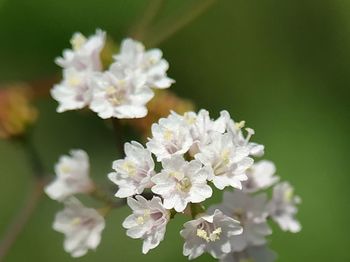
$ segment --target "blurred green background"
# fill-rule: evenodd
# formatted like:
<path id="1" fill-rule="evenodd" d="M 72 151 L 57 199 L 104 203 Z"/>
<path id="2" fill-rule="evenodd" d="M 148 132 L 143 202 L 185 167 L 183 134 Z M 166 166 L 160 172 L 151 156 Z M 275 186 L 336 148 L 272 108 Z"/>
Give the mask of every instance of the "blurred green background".
<path id="1" fill-rule="evenodd" d="M 254 140 L 266 145 L 266 158 L 274 161 L 282 178 L 291 182 L 303 200 L 298 217 L 304 227 L 300 234 L 283 233 L 274 226 L 274 233 L 270 238 L 271 246 L 279 255 L 279 261 L 285 262 L 306 261 L 350 261 L 349 243 L 350 199 L 348 162 L 349 156 L 350 16 L 350 0 L 295 0 L 291 1 L 269 0 L 219 0 L 209 11 L 179 32 L 160 44 L 166 58 L 171 64 L 169 75 L 178 81 L 171 89 L 180 96 L 193 99 L 199 108 L 207 108 L 215 117 L 221 109 L 227 109 L 236 120 L 245 120 L 256 132 Z M 56 74 L 59 70 L 53 61 L 68 46 L 72 32 L 80 31 L 89 35 L 98 27 L 104 29 L 118 42 L 127 35 L 128 28 L 142 13 L 148 1 L 113 0 L 87 1 L 83 0 L 0 0 L 0 82 L 34 80 Z M 6 258 L 5 262 L 34 261 L 188 261 L 182 254 L 182 240 L 178 232 L 185 219 L 179 217 L 169 225 L 165 241 L 156 249 L 145 256 L 141 254 L 141 241 L 127 238 L 120 222 L 130 213 L 126 207 L 112 213 L 108 219 L 102 242 L 97 251 L 78 259 L 72 259 L 62 248 L 63 235 L 50 229 L 54 216 L 61 206 L 45 196 L 40 203 L 38 209 Z M 90 154 L 93 177 L 107 184 L 106 175 L 110 170 L 111 162 L 118 157 L 114 147 L 112 133 L 101 120 L 94 115 L 71 112 L 60 114 L 55 113 L 56 102 L 51 99 L 39 101 L 40 115 L 38 124 L 34 130 L 34 141 L 49 171 L 53 173 L 53 165 L 61 154 L 65 154 L 72 148 L 83 148 Z M 31 185 L 31 175 L 22 148 L 0 140 L 0 236 L 12 217 L 22 205 Z M 181 0 L 165 1 L 164 9 L 156 20 L 166 19 L 171 15 L 184 12 L 195 1 Z M 197 261 L 214 261 L 211 257 L 204 255 Z"/>

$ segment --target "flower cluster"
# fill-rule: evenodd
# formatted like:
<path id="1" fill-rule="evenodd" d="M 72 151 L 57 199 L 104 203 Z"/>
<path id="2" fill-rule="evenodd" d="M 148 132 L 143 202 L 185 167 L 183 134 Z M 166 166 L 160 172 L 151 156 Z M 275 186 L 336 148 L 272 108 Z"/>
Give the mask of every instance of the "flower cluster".
<path id="1" fill-rule="evenodd" d="M 275 255 L 266 248 L 266 237 L 272 233 L 267 223 L 269 218 L 278 223 L 282 229 L 297 232 L 301 227 L 294 217 L 297 211 L 296 205 L 300 199 L 293 196 L 292 188 L 286 183 L 277 184 L 274 188 L 271 201 L 265 193 L 254 194 L 276 184 L 279 180 L 275 174 L 276 168 L 272 162 L 264 160 L 254 163 L 254 158 L 264 155 L 264 146 L 251 142 L 251 136 L 255 133 L 251 128 L 244 128 L 245 122 L 234 122 L 227 111 L 222 111 L 219 118 L 213 120 L 205 109 L 198 112 L 187 112 L 183 116 L 173 112 L 167 117 L 152 125 L 152 134 L 145 147 L 136 141 L 125 144 L 125 158 L 113 162 L 114 171 L 108 175 L 109 179 L 120 187 L 114 196 L 121 198 L 128 198 L 128 203 L 134 212 L 125 221 L 123 225 L 127 230 L 127 236 L 143 239 L 143 252 L 147 253 L 150 249 L 155 248 L 164 238 L 166 224 L 170 221 L 171 214 L 182 213 L 191 213 L 194 219 L 184 224 L 184 229 L 180 232 L 185 241 L 183 252 L 189 259 L 193 259 L 206 252 L 210 253 L 213 257 L 225 261 L 232 259 L 236 261 L 248 257 L 253 259 L 257 256 L 266 258 L 258 261 L 274 261 Z M 204 210 L 201 203 L 212 196 L 213 192 L 212 186 L 218 189 L 235 189 L 225 191 L 222 203 Z M 153 198 L 147 201 L 143 196 L 146 192 L 153 194 Z"/>
<path id="2" fill-rule="evenodd" d="M 105 226 L 105 222 L 103 216 L 93 208 L 87 208 L 73 195 L 80 193 L 91 193 L 94 189 L 94 184 L 89 176 L 89 159 L 87 153 L 82 150 L 71 150 L 71 156 L 61 156 L 55 167 L 56 179 L 45 187 L 45 191 L 48 196 L 53 199 L 64 203 L 65 207 L 63 211 L 58 212 L 54 221 L 53 228 L 57 231 L 65 234 L 64 249 L 74 257 L 79 257 L 85 255 L 89 249 L 94 249 L 99 245 L 101 238 L 101 233 Z"/>
<path id="3" fill-rule="evenodd" d="M 235 122 L 227 111 L 222 111 L 217 119 L 212 119 L 207 110 L 201 110 L 197 113 L 192 111 L 181 114 L 173 112 L 152 125 L 149 139 L 145 145 L 133 141 L 124 144 L 125 158 L 114 161 L 112 167 L 114 171 L 108 174 L 108 178 L 118 187 L 114 197 L 125 199 L 132 212 L 122 223 L 128 237 L 143 240 L 142 252 L 145 254 L 158 246 L 165 236 L 167 225 L 176 214 L 190 215 L 191 219 L 184 224 L 180 234 L 184 238 L 183 255 L 193 260 L 206 252 L 223 262 L 252 260 L 256 262 L 273 262 L 277 256 L 268 247 L 267 237 L 273 232 L 267 222 L 274 221 L 283 231 L 300 232 L 301 226 L 295 217 L 300 198 L 293 195 L 293 189 L 288 182 L 279 182 L 275 166 L 271 161 L 254 159 L 264 156 L 264 146 L 250 141 L 255 131 L 250 128 L 245 128 L 245 121 Z M 75 33 L 71 41 L 73 49 L 64 51 L 63 56 L 55 61 L 63 68 L 63 81 L 52 89 L 52 95 L 59 103 L 58 112 L 88 107 L 102 118 L 141 118 L 146 116 L 148 112 L 146 105 L 154 95 L 153 89 L 166 89 L 175 81 L 167 77 L 168 63 L 162 57 L 162 53 L 158 48 L 146 51 L 142 44 L 131 39 L 127 39 L 122 42 L 119 53 L 114 56 L 111 64 L 105 72 L 101 60 L 101 52 L 105 45 L 105 33 L 98 29 L 96 34 L 88 38 L 79 33 Z M 45 192 L 53 199 L 64 203 L 65 208 L 55 216 L 54 229 L 65 234 L 64 249 L 75 257 L 84 255 L 90 249 L 94 249 L 99 245 L 105 224 L 104 217 L 107 211 L 117 206 L 110 198 L 98 197 L 100 193 L 89 176 L 89 157 L 83 150 L 71 150 L 71 156 L 62 156 L 55 167 L 56 179 L 45 188 Z M 108 205 L 101 209 L 87 208 L 75 198 L 75 194 L 89 194 Z M 213 192 L 224 189 L 222 202 L 205 208 L 204 201 L 212 197 Z M 155 117 L 152 113 L 139 126 L 145 135 L 148 128 L 148 122 Z M 163 116 L 171 103 L 160 110 L 159 116 Z M 273 186 L 271 198 L 264 192 Z M 155 108 L 160 102 L 155 101 Z"/>
<path id="4" fill-rule="evenodd" d="M 61 112 L 71 110 L 80 109 L 88 106 L 91 110 L 97 113 L 102 119 L 113 118 L 140 118 L 147 115 L 147 111 L 146 104 L 151 100 L 154 95 L 152 88 L 159 89 L 168 88 L 175 81 L 167 76 L 166 72 L 169 66 L 167 61 L 162 58 L 162 52 L 158 49 L 153 49 L 146 51 L 144 46 L 139 42 L 130 39 L 126 39 L 122 41 L 119 53 L 113 56 L 114 61 L 106 71 L 102 68 L 101 53 L 106 43 L 106 33 L 98 29 L 95 34 L 87 38 L 80 33 L 75 33 L 71 40 L 72 49 L 68 49 L 63 52 L 63 56 L 56 59 L 56 63 L 63 68 L 63 80 L 51 90 L 52 97 L 60 103 L 56 111 Z"/>

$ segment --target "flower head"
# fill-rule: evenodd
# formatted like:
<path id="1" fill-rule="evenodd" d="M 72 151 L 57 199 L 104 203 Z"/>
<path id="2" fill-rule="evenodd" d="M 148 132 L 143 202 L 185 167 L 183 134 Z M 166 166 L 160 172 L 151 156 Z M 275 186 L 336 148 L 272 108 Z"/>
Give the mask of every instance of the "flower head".
<path id="1" fill-rule="evenodd" d="M 86 193 L 91 191 L 94 187 L 93 183 L 89 176 L 89 160 L 88 156 L 86 152 L 82 150 L 71 150 L 71 156 L 61 156 L 58 162 L 55 167 L 56 179 L 48 185 L 45 189 L 46 194 L 52 199 L 61 201 L 68 197 L 77 193 Z"/>
<path id="2" fill-rule="evenodd" d="M 66 49 L 63 53 L 63 57 L 56 58 L 56 63 L 63 68 L 73 68 L 79 71 L 87 70 L 92 71 L 101 71 L 100 53 L 105 44 L 105 32 L 98 29 L 95 34 L 87 38 L 82 34 L 78 32 L 74 34 L 71 40 L 72 49 Z"/>
<path id="3" fill-rule="evenodd" d="M 248 178 L 248 180 L 244 182 L 243 183 L 243 189 L 246 193 L 247 192 L 253 193 L 267 188 L 271 186 L 276 183 L 279 179 L 279 177 L 275 176 L 276 168 L 273 162 L 265 160 L 263 160 L 253 164 L 253 166 L 248 169 L 246 173 Z"/>
<path id="4" fill-rule="evenodd" d="M 116 172 L 110 173 L 108 176 L 110 180 L 119 186 L 119 189 L 115 196 L 123 198 L 131 196 L 137 194 L 141 194 L 145 188 L 150 188 L 152 184 L 151 177 L 155 174 L 154 169 L 154 163 L 150 152 L 146 149 L 140 144 L 134 141 L 130 143 L 125 143 L 124 149 L 126 156 L 124 159 L 114 161 L 113 168 Z"/>
<path id="5" fill-rule="evenodd" d="M 162 54 L 161 50 L 157 49 L 153 49 L 146 51 L 142 43 L 136 41 L 129 38 L 122 41 L 121 46 L 120 53 L 114 57 L 117 65 L 122 68 L 126 71 L 131 71 L 138 75 L 143 75 L 146 79 L 146 83 L 148 87 L 155 88 L 168 88 L 175 81 L 172 79 L 167 77 L 166 71 L 168 70 L 169 66 L 168 62 L 162 58 Z"/>
<path id="6" fill-rule="evenodd" d="M 152 124 L 152 136 L 147 144 L 147 148 L 156 155 L 158 162 L 175 155 L 183 155 L 189 150 L 193 143 L 193 140 L 190 134 L 190 132 L 182 118 L 176 115 L 172 114 L 165 118 L 160 119 L 158 124 Z"/>
<path id="7" fill-rule="evenodd" d="M 190 155 L 194 155 L 199 152 L 199 147 L 204 146 L 212 142 L 213 134 L 215 133 L 219 133 L 223 134 L 225 132 L 226 128 L 224 119 L 220 117 L 216 120 L 211 119 L 208 110 L 201 109 L 197 114 L 193 112 L 188 112 L 183 115 L 183 119 L 188 126 L 192 138 L 194 143 L 191 148 Z"/>
<path id="8" fill-rule="evenodd" d="M 210 253 L 214 258 L 221 258 L 232 251 L 230 243 L 231 238 L 242 233 L 242 228 L 239 223 L 239 222 L 225 215 L 220 210 L 215 210 L 213 215 L 206 215 L 193 220 L 189 221 L 184 224 L 184 229 L 180 231 L 181 236 L 186 240 L 183 249 L 183 254 L 191 259 L 194 259 L 206 252 Z"/>
<path id="9" fill-rule="evenodd" d="M 301 199 L 297 196 L 294 197 L 293 188 L 288 182 L 284 182 L 276 185 L 273 189 L 273 196 L 271 200 L 268 205 L 269 210 L 269 214 L 274 221 L 280 226 L 282 230 L 291 232 L 295 233 L 301 231 L 301 226 L 299 222 L 295 217 L 295 216 L 298 211 L 296 205 L 300 203 Z"/>
<path id="10" fill-rule="evenodd" d="M 64 210 L 57 213 L 53 226 L 54 230 L 65 234 L 64 247 L 65 251 L 69 253 L 74 257 L 79 257 L 85 255 L 89 249 L 95 250 L 101 240 L 101 234 L 105 226 L 104 218 L 94 209 L 85 207 L 75 198 L 69 198 L 64 202 L 65 206 Z"/>
<path id="11" fill-rule="evenodd" d="M 51 94 L 54 99 L 60 103 L 57 109 L 59 113 L 69 110 L 81 109 L 88 105 L 91 101 L 92 93 L 91 82 L 91 78 L 93 73 L 89 71 L 79 71 L 74 68 L 63 69 L 63 80 L 58 84 L 54 85 L 51 91 Z"/>
<path id="12" fill-rule="evenodd" d="M 139 77 L 135 78 L 132 73 L 124 73 L 118 70 L 113 64 L 109 70 L 103 73 L 95 74 L 92 81 L 93 94 L 90 109 L 97 113 L 100 117 L 104 119 L 113 117 L 118 118 L 138 118 L 146 116 L 147 112 L 146 103 L 153 97 L 153 93 L 145 84 L 145 79 Z"/>
<path id="13" fill-rule="evenodd" d="M 185 161 L 181 156 L 175 156 L 172 158 L 162 160 L 163 170 L 152 178 L 155 185 L 151 188 L 153 192 L 162 196 L 164 200 L 164 207 L 168 209 L 174 208 L 178 213 L 184 211 L 188 203 L 199 203 L 212 196 L 212 188 L 207 184 L 207 180 L 209 172 L 207 168 L 203 168 L 200 162 L 196 160 L 189 162 Z"/>
<path id="14" fill-rule="evenodd" d="M 266 221 L 268 215 L 267 204 L 267 199 L 265 194 L 262 194 L 253 196 L 246 194 L 241 191 L 236 190 L 233 192 L 228 191 L 224 192 L 222 204 L 212 206 L 209 210 L 214 210 L 219 209 L 225 214 L 239 221 L 243 228 L 243 234 L 232 237 L 230 241 L 231 247 L 233 251 L 239 252 L 252 245 L 262 245 L 266 243 L 266 236 L 272 233 Z"/>
<path id="15" fill-rule="evenodd" d="M 166 230 L 166 226 L 169 220 L 170 216 L 169 212 L 163 207 L 161 199 L 158 197 L 153 197 L 152 200 L 147 200 L 143 197 L 137 194 L 136 199 L 130 197 L 126 200 L 129 206 L 134 212 L 123 221 L 123 227 L 127 229 L 127 235 L 132 238 L 136 239 L 139 238 L 143 239 L 143 244 L 142 251 L 145 255 L 151 249 L 153 249 L 158 246 L 160 242 L 164 239 L 164 235 Z"/>
<path id="16" fill-rule="evenodd" d="M 246 132 L 247 132 L 247 136 L 245 137 L 242 131 L 242 130 L 245 125 L 245 121 L 237 122 L 234 121 L 226 110 L 222 111 L 221 110 L 220 116 L 221 120 L 226 122 L 226 126 L 227 132 L 231 133 L 233 138 L 234 138 L 234 143 L 237 145 L 249 147 L 250 155 L 259 157 L 263 155 L 264 153 L 264 146 L 256 143 L 250 142 L 250 138 L 255 134 L 254 130 L 250 128 L 245 128 Z"/>
<path id="17" fill-rule="evenodd" d="M 195 158 L 202 162 L 204 165 L 209 167 L 211 171 L 211 175 L 209 179 L 212 181 L 217 188 L 222 189 L 228 186 L 240 189 L 242 188 L 242 181 L 247 180 L 246 171 L 253 165 L 253 159 L 249 157 L 250 150 L 245 146 L 236 146 L 233 141 L 234 138 L 232 134 L 228 133 L 223 134 L 216 132 L 211 135 L 211 143 L 200 147 L 199 152 L 195 156 Z"/>

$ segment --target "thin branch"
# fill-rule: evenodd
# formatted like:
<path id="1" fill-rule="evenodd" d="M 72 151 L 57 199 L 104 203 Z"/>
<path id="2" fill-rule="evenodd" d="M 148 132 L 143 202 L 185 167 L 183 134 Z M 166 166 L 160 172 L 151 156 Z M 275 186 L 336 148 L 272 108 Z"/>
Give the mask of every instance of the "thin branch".
<path id="1" fill-rule="evenodd" d="M 44 183 L 42 179 L 37 179 L 35 182 L 33 187 L 29 195 L 26 199 L 26 201 L 22 208 L 14 218 L 12 222 L 8 227 L 0 243 L 0 261 L 3 261 L 8 252 L 11 248 L 29 220 L 34 212 L 43 193 Z"/>
<path id="2" fill-rule="evenodd" d="M 124 128 L 121 124 L 120 120 L 115 118 L 112 118 L 111 120 L 112 122 L 115 135 L 116 143 L 117 148 L 121 156 L 125 155 L 124 154 L 124 143 L 123 139 L 124 135 Z"/>
<path id="3" fill-rule="evenodd" d="M 198 0 L 199 4 L 194 4 L 189 10 L 188 9 L 182 17 L 178 18 L 175 15 L 167 21 L 162 24 L 164 25 L 155 26 L 156 29 L 153 30 L 153 36 L 148 37 L 145 42 L 150 46 L 155 46 L 167 39 L 176 33 L 184 27 L 190 23 L 202 14 L 218 0 Z"/>
<path id="4" fill-rule="evenodd" d="M 149 1 L 148 5 L 143 13 L 143 15 L 131 29 L 130 31 L 130 35 L 134 38 L 140 41 L 143 39 L 150 25 L 153 21 L 157 14 L 161 8 L 163 3 L 163 0 L 149 0 Z"/>

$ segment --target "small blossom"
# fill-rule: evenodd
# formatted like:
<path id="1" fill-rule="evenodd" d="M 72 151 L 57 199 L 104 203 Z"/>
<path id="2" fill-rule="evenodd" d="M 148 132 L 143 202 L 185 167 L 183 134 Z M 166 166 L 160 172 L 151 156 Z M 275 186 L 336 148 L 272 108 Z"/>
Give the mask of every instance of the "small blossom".
<path id="1" fill-rule="evenodd" d="M 213 182 L 216 187 L 221 190 L 227 186 L 231 186 L 240 189 L 242 188 L 242 181 L 248 180 L 245 173 L 247 169 L 251 167 L 253 163 L 253 159 L 249 157 L 249 150 L 246 146 L 239 147 L 234 144 L 232 135 L 229 133 L 222 134 L 218 133 L 214 133 L 211 138 L 212 142 L 210 144 L 199 147 L 199 152 L 194 157 L 203 163 L 203 164 L 211 169 L 211 175 L 208 179 Z"/>
<path id="2" fill-rule="evenodd" d="M 149 141 L 146 145 L 149 150 L 156 155 L 158 161 L 162 161 L 163 159 L 168 158 L 175 155 L 183 155 L 189 150 L 193 143 L 193 141 L 188 128 L 180 116 L 172 114 L 167 117 L 159 120 L 158 124 L 152 124 L 152 133 L 153 137 L 149 139 Z"/>
<path id="3" fill-rule="evenodd" d="M 185 113 L 183 117 L 184 121 L 188 124 L 190 132 L 194 143 L 191 148 L 190 155 L 194 155 L 199 152 L 199 147 L 208 144 L 212 141 L 212 134 L 216 132 L 223 133 L 225 132 L 225 123 L 221 117 L 215 121 L 211 119 L 207 110 L 202 109 L 197 114 L 193 112 L 189 112 Z"/>
<path id="4" fill-rule="evenodd" d="M 121 46 L 120 53 L 114 57 L 119 67 L 125 69 L 123 70 L 131 71 L 139 75 L 142 75 L 146 77 L 146 83 L 148 87 L 155 88 L 168 88 L 175 81 L 172 79 L 167 77 L 166 71 L 168 70 L 169 66 L 168 62 L 164 59 L 162 59 L 162 54 L 161 50 L 157 49 L 153 49 L 146 51 L 142 43 L 136 41 L 129 38 L 122 41 Z"/>
<path id="5" fill-rule="evenodd" d="M 94 112 L 98 113 L 99 116 L 104 119 L 113 117 L 118 118 L 140 118 L 146 116 L 147 112 L 146 103 L 153 98 L 153 93 L 149 88 L 145 86 L 145 78 L 136 78 L 131 74 L 125 74 L 120 72 L 119 69 L 112 65 L 109 71 L 102 73 L 95 74 L 95 75 L 92 81 L 93 95 L 90 107 Z"/>
<path id="6" fill-rule="evenodd" d="M 55 166 L 56 179 L 45 188 L 46 194 L 52 199 L 61 201 L 70 196 L 77 193 L 87 193 L 91 191 L 94 187 L 93 183 L 89 176 L 89 160 L 88 156 L 86 152 L 82 150 L 73 150 L 70 152 L 71 156 L 61 156 L 58 163 Z"/>
<path id="7" fill-rule="evenodd" d="M 215 205 L 210 208 L 210 210 L 214 210 L 219 209 L 225 214 L 239 221 L 243 228 L 243 233 L 230 239 L 231 246 L 233 251 L 239 252 L 252 245 L 262 245 L 266 243 L 265 236 L 270 235 L 272 232 L 266 221 L 268 215 L 267 204 L 267 198 L 265 194 L 263 194 L 252 196 L 237 190 L 233 192 L 225 191 L 223 197 L 223 202 L 219 205 Z"/>
<path id="8" fill-rule="evenodd" d="M 96 33 L 88 38 L 87 38 L 79 32 L 74 34 L 71 40 L 72 49 L 66 49 L 63 53 L 63 57 L 56 58 L 56 63 L 63 68 L 73 68 L 79 71 L 87 70 L 92 71 L 101 71 L 100 53 L 105 44 L 105 33 L 101 30 L 96 30 Z"/>
<path id="9" fill-rule="evenodd" d="M 161 199 L 158 197 L 153 197 L 152 200 L 147 200 L 143 197 L 137 194 L 136 199 L 130 197 L 126 200 L 129 206 L 133 211 L 133 214 L 129 216 L 125 219 L 123 223 L 123 227 L 127 229 L 127 235 L 132 238 L 136 239 L 139 238 L 143 239 L 143 244 L 142 251 L 145 255 L 151 249 L 153 249 L 158 246 L 160 242 L 164 239 L 164 235 L 166 231 L 166 226 L 170 218 L 169 212 L 163 207 Z"/>
<path id="10" fill-rule="evenodd" d="M 57 109 L 59 113 L 69 110 L 81 109 L 88 105 L 91 101 L 92 91 L 90 81 L 91 83 L 92 72 L 88 71 L 79 71 L 73 68 L 63 70 L 63 79 L 61 83 L 55 85 L 51 91 L 51 94 L 54 99 L 60 103 Z"/>
<path id="11" fill-rule="evenodd" d="M 69 253 L 74 257 L 80 257 L 86 254 L 89 249 L 95 250 L 101 241 L 101 234 L 105 226 L 104 218 L 94 209 L 85 207 L 76 199 L 72 197 L 64 202 L 65 206 L 64 210 L 57 213 L 53 226 L 54 230 L 65 234 L 64 247 L 65 251 Z"/>
<path id="12" fill-rule="evenodd" d="M 252 167 L 248 169 L 246 173 L 248 177 L 248 180 L 243 183 L 243 189 L 246 193 L 247 192 L 253 193 L 267 188 L 271 186 L 276 183 L 279 179 L 279 177 L 275 176 L 276 168 L 273 162 L 265 160 L 263 160 L 256 163 L 254 163 Z"/>
<path id="13" fill-rule="evenodd" d="M 264 146 L 259 144 L 255 143 L 249 141 L 252 136 L 255 133 L 253 129 L 249 128 L 246 128 L 247 134 L 245 138 L 242 131 L 242 129 L 245 125 L 245 121 L 237 122 L 237 123 L 232 119 L 231 119 L 230 115 L 227 111 L 223 110 L 225 111 L 221 111 L 220 117 L 221 121 L 225 121 L 226 123 L 226 128 L 228 132 L 232 134 L 232 136 L 234 139 L 234 144 L 241 146 L 246 146 L 249 148 L 251 156 L 255 156 L 259 157 L 263 155 L 264 153 Z"/>
<path id="14" fill-rule="evenodd" d="M 271 200 L 268 205 L 270 217 L 279 225 L 281 229 L 285 231 L 289 231 L 295 233 L 299 232 L 301 230 L 301 226 L 299 222 L 295 217 L 295 216 L 298 211 L 296 205 L 300 203 L 301 199 L 297 196 L 294 197 L 293 188 L 288 182 L 284 182 L 276 185 L 273 189 L 273 195 Z"/>
<path id="15" fill-rule="evenodd" d="M 203 168 L 201 163 L 197 160 L 193 160 L 190 162 L 185 161 L 181 156 L 175 156 L 170 159 L 165 159 L 162 161 L 163 169 L 160 173 L 154 176 L 151 180 L 156 184 L 152 187 L 152 191 L 157 194 L 161 195 L 164 200 L 164 207 L 168 209 L 174 208 L 177 212 L 183 212 L 188 203 L 199 203 L 212 196 L 212 191 L 211 187 L 207 185 L 207 180 L 209 172 L 207 168 Z"/>
<path id="16" fill-rule="evenodd" d="M 275 261 L 277 257 L 276 253 L 264 245 L 260 246 L 250 246 L 248 247 L 244 250 L 240 252 L 234 252 L 229 254 L 219 261 L 222 262 L 242 262 L 246 261 L 257 262 L 271 262 Z"/>
<path id="17" fill-rule="evenodd" d="M 194 259 L 206 252 L 210 253 L 215 258 L 221 258 L 232 251 L 230 243 L 231 238 L 242 233 L 242 228 L 239 223 L 239 222 L 225 215 L 220 210 L 215 210 L 213 215 L 208 215 L 189 221 L 184 224 L 184 229 L 180 231 L 181 236 L 186 240 L 183 249 L 183 254 L 190 259 Z"/>
<path id="18" fill-rule="evenodd" d="M 152 184 L 151 181 L 151 177 L 155 174 L 154 169 L 154 163 L 150 152 L 146 149 L 140 144 L 134 141 L 130 143 L 125 143 L 124 149 L 126 156 L 123 160 L 118 160 L 113 162 L 113 169 L 117 172 L 110 173 L 108 176 L 110 180 L 119 186 L 119 189 L 115 196 L 122 198 L 128 197 L 137 194 L 141 194 L 145 188 L 150 188 Z"/>

